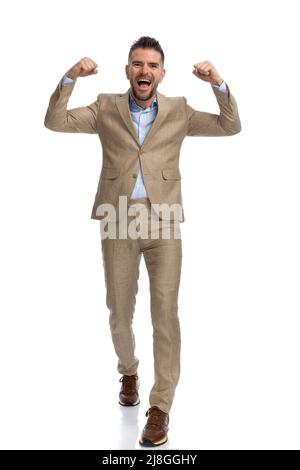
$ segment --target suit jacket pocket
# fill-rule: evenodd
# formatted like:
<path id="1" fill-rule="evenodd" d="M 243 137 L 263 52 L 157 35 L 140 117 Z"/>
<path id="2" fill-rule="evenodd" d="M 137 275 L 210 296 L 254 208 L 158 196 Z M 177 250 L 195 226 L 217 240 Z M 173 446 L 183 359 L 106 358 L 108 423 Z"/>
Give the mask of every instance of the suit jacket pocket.
<path id="1" fill-rule="evenodd" d="M 119 175 L 120 173 L 120 169 L 116 168 L 103 167 L 101 173 L 101 178 L 104 179 L 108 179 L 112 180 L 116 179 Z"/>
<path id="2" fill-rule="evenodd" d="M 179 180 L 181 179 L 181 175 L 179 169 L 174 169 L 168 168 L 170 169 L 163 169 L 162 171 L 163 179 L 168 180 Z"/>

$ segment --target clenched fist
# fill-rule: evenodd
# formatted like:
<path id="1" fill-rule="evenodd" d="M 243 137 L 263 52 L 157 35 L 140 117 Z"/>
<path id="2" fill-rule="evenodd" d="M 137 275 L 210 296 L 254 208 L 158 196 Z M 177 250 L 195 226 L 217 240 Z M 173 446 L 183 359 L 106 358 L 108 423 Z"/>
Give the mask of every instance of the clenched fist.
<path id="1" fill-rule="evenodd" d="M 194 69 L 192 72 L 195 76 L 203 80 L 211 83 L 212 84 L 216 84 L 220 85 L 223 81 L 223 80 L 220 76 L 215 68 L 211 62 L 207 61 L 203 61 L 194 65 Z"/>
<path id="2" fill-rule="evenodd" d="M 84 57 L 70 69 L 69 70 L 66 74 L 66 76 L 74 80 L 78 77 L 83 77 L 99 73 L 96 69 L 98 66 L 93 60 L 87 57 Z"/>

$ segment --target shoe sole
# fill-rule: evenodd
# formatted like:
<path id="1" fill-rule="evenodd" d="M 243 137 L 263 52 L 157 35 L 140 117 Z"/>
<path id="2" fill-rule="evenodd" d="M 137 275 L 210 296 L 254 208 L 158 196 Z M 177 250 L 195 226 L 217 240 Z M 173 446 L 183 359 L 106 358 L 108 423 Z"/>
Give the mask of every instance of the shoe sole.
<path id="1" fill-rule="evenodd" d="M 119 400 L 119 404 L 122 406 L 128 406 L 126 407 L 131 406 L 138 406 L 136 405 L 140 404 L 140 400 L 136 401 L 138 402 L 133 403 L 127 402 L 129 403 L 121 403 Z"/>
<path id="2" fill-rule="evenodd" d="M 139 441 L 140 445 L 147 447 L 155 447 L 164 444 L 168 441 L 168 437 L 166 437 L 159 441 L 155 442 L 153 442 L 148 439 L 140 439 Z"/>

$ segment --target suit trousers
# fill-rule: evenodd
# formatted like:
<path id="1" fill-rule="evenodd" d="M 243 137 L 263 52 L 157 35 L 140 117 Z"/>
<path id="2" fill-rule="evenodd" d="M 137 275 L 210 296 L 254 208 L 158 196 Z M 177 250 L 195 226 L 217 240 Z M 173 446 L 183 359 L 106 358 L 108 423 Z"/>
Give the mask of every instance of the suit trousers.
<path id="1" fill-rule="evenodd" d="M 101 244 L 106 290 L 106 304 L 110 312 L 109 322 L 113 344 L 118 360 L 118 373 L 126 375 L 132 375 L 137 373 L 139 361 L 135 354 L 135 338 L 132 326 L 138 288 L 139 269 L 141 257 L 143 254 L 149 278 L 150 290 L 150 307 L 153 332 L 154 380 L 149 398 L 150 406 L 158 406 L 162 411 L 169 413 L 174 397 L 180 374 L 180 354 L 181 346 L 180 323 L 178 315 L 178 295 L 180 282 L 182 259 L 182 248 L 180 223 L 174 220 L 166 221 L 159 220 L 153 231 L 151 223 L 153 215 L 149 198 L 130 199 L 128 215 L 125 225 L 127 232 L 131 229 L 130 236 L 122 238 L 119 231 L 120 221 L 109 222 L 115 230 L 115 237 L 104 237 L 101 230 Z M 143 213 L 141 217 L 141 208 Z"/>

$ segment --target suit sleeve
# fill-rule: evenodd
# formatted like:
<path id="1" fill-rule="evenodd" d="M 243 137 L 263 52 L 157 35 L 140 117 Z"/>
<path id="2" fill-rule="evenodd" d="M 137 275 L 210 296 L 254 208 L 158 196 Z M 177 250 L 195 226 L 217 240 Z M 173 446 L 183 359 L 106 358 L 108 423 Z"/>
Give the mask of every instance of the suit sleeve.
<path id="1" fill-rule="evenodd" d="M 237 134 L 241 131 L 241 124 L 236 101 L 230 91 L 227 83 L 227 92 L 222 91 L 217 87 L 211 87 L 216 97 L 220 111 L 220 115 L 195 110 L 188 104 L 186 98 L 184 97 L 188 122 L 187 125 L 187 136 L 225 136 Z"/>
<path id="2" fill-rule="evenodd" d="M 71 133 L 84 133 L 93 134 L 98 133 L 97 128 L 97 116 L 101 94 L 100 93 L 95 101 L 87 106 L 74 108 L 69 110 L 66 108 L 76 82 L 76 80 L 68 84 L 64 84 L 64 77 L 62 77 L 55 90 L 51 96 L 44 121 L 44 126 L 53 131 Z"/>

